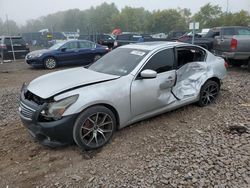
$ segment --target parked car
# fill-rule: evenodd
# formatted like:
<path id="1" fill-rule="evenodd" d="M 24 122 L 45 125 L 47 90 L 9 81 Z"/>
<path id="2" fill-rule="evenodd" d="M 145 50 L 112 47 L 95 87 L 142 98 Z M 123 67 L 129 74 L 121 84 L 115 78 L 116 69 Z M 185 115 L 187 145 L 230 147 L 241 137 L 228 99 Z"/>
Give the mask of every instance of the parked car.
<path id="1" fill-rule="evenodd" d="M 90 35 L 80 35 L 78 39 L 85 40 L 90 40 L 90 41 L 98 43 L 98 44 L 108 46 L 109 48 L 113 48 L 115 39 L 112 35 L 103 33 L 102 34 Z"/>
<path id="2" fill-rule="evenodd" d="M 208 51 L 200 47 L 182 43 L 170 42 L 148 42 L 144 43 L 133 44 L 120 47 L 107 54 L 93 64 L 87 69 L 80 67 L 52 73 L 42 76 L 23 86 L 21 92 L 19 112 L 22 122 L 28 129 L 30 133 L 44 145 L 54 146 L 71 143 L 75 142 L 78 146 L 86 149 L 95 149 L 103 146 L 110 140 L 115 130 L 120 129 L 131 124 L 156 115 L 172 110 L 191 103 L 196 103 L 200 106 L 205 106 L 214 102 L 219 93 L 222 78 L 226 75 L 226 71 L 224 59 L 215 56 Z"/>
<path id="3" fill-rule="evenodd" d="M 87 66 L 95 61 L 105 54 L 109 51 L 108 47 L 97 44 L 90 41 L 84 40 L 68 40 L 70 41 L 65 41 L 54 45 L 48 49 L 39 50 L 30 52 L 26 57 L 26 62 L 33 67 L 44 67 L 48 69 L 53 69 L 57 67 L 57 66 L 66 65 L 82 65 Z"/>
<path id="4" fill-rule="evenodd" d="M 114 43 L 114 48 L 118 48 L 117 47 L 129 44 L 141 42 L 145 42 L 160 41 L 167 41 L 167 39 L 165 38 L 154 38 L 149 34 L 144 34 L 128 33 L 124 33 L 119 35 L 118 36 L 117 34 L 116 39 Z"/>
<path id="5" fill-rule="evenodd" d="M 13 60 L 15 55 L 15 59 L 18 59 L 25 58 L 26 54 L 30 53 L 29 52 L 29 48 L 27 44 L 25 42 L 22 37 L 18 36 L 0 36 L 0 59 L 7 60 Z M 13 55 L 13 51 L 14 49 L 14 53 Z M 13 50 L 12 48 L 13 45 Z M 12 43 L 12 47 L 11 45 Z"/>
<path id="6" fill-rule="evenodd" d="M 221 56 L 229 61 L 231 64 L 236 65 L 244 65 L 242 64 L 248 65 L 248 69 L 250 72 L 250 27 L 232 26 L 231 27 L 227 27 L 215 28 L 215 30 L 219 33 L 215 38 L 213 45 L 214 53 L 217 55 Z"/>
<path id="7" fill-rule="evenodd" d="M 184 31 L 172 31 L 168 34 L 167 39 L 169 41 L 177 41 L 179 37 L 180 37 L 186 34 L 188 32 Z"/>

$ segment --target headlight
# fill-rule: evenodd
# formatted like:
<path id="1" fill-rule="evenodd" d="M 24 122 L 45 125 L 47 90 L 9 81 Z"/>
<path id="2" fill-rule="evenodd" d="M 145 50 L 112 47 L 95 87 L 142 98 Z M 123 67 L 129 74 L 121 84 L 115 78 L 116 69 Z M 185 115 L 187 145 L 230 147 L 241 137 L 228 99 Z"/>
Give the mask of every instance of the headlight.
<path id="1" fill-rule="evenodd" d="M 44 54 L 40 53 L 39 54 L 35 54 L 31 56 L 33 57 L 40 57 Z"/>
<path id="2" fill-rule="evenodd" d="M 41 115 L 47 118 L 51 118 L 55 120 L 57 120 L 61 119 L 63 114 L 66 110 L 69 107 L 74 103 L 75 103 L 78 98 L 79 95 L 75 95 L 66 98 L 59 101 L 54 102 L 49 104 L 46 109 L 41 112 Z"/>

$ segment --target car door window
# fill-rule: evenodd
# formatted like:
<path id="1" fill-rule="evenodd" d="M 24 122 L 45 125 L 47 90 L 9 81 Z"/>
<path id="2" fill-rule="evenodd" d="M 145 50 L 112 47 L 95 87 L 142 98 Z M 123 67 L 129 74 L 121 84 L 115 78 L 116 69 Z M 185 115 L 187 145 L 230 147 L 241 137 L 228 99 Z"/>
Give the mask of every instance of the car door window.
<path id="1" fill-rule="evenodd" d="M 76 41 L 71 41 L 73 42 L 69 42 L 62 47 L 66 47 L 67 50 L 77 49 L 78 47 L 78 45 Z"/>
<path id="2" fill-rule="evenodd" d="M 185 48 L 186 47 L 177 49 L 177 68 L 179 68 L 188 63 L 193 62 L 200 62 L 205 60 L 205 54 L 206 54 L 204 50 L 197 48 L 191 48 L 193 47 Z"/>
<path id="3" fill-rule="evenodd" d="M 94 48 L 95 44 L 90 42 L 79 42 L 79 48 L 84 49 L 89 49 Z"/>
<path id="4" fill-rule="evenodd" d="M 173 69 L 174 61 L 174 53 L 173 49 L 165 49 L 167 50 L 163 50 L 155 54 L 147 63 L 143 68 L 143 70 L 149 69 L 152 70 L 157 71 L 155 72 L 160 73 L 168 71 Z"/>

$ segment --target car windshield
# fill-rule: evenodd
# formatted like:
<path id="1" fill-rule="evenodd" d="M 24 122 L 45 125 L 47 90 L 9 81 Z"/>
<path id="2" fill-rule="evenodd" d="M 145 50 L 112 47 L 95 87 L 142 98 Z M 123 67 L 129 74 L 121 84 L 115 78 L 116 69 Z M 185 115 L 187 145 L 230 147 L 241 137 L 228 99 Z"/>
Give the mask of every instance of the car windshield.
<path id="1" fill-rule="evenodd" d="M 58 49 L 66 43 L 64 42 L 60 42 L 55 44 L 48 49 L 52 50 L 57 50 Z"/>
<path id="2" fill-rule="evenodd" d="M 90 70 L 92 70 L 103 73 L 115 75 L 122 76 L 129 74 L 138 64 L 148 53 L 150 51 L 144 50 L 135 49 L 123 48 L 117 48 L 104 56 L 89 67 Z"/>

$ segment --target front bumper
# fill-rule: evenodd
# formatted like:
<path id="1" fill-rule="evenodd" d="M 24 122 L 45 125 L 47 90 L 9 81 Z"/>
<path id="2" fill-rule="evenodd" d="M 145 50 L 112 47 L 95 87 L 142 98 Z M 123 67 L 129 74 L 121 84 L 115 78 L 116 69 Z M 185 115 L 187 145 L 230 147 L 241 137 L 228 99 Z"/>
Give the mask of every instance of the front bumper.
<path id="1" fill-rule="evenodd" d="M 51 147 L 55 147 L 67 145 L 71 144 L 74 142 L 73 135 L 73 128 L 75 120 L 77 116 L 77 114 L 66 116 L 59 120 L 55 121 L 48 121 L 50 122 L 40 121 L 39 119 L 41 111 L 45 108 L 47 104 L 39 105 L 38 105 L 34 102 L 27 100 L 24 95 L 24 91 L 21 92 L 21 96 L 20 98 L 21 100 L 19 108 L 19 113 L 21 120 L 23 124 L 28 130 L 31 135 L 43 145 Z"/>
<path id="2" fill-rule="evenodd" d="M 32 66 L 33 67 L 42 67 L 43 65 L 43 60 L 40 58 L 33 58 L 27 59 L 27 56 L 25 59 L 26 63 Z"/>

